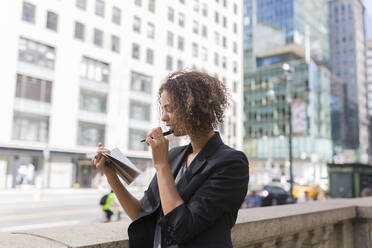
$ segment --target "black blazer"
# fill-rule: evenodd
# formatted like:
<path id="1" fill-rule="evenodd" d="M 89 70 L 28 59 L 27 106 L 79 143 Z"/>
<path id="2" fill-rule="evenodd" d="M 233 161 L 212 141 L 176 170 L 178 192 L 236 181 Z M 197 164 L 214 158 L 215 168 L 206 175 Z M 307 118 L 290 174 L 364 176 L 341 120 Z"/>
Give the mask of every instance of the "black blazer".
<path id="1" fill-rule="evenodd" d="M 236 221 L 238 211 L 246 195 L 249 177 L 248 161 L 244 153 L 233 149 L 223 143 L 217 131 L 194 159 L 177 185 L 179 193 L 184 202 L 165 216 L 160 216 L 162 248 L 176 243 L 180 247 L 211 247 L 215 248 L 222 247 L 232 247 L 231 230 Z M 130 248 L 153 248 L 155 225 L 161 209 L 161 205 L 156 175 L 141 200 L 141 209 L 137 217 L 130 225 L 128 229 Z M 174 176 L 176 175 L 191 148 L 191 145 L 171 149 L 169 153 L 169 162 Z"/>

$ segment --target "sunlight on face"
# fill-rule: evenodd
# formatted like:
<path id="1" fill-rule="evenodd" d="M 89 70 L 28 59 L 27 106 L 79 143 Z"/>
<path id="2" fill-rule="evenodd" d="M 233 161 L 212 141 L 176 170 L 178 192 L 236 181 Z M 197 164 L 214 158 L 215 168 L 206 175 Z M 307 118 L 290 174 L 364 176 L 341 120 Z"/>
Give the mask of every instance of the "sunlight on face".
<path id="1" fill-rule="evenodd" d="M 161 119 L 169 129 L 169 130 L 173 131 L 173 135 L 176 136 L 181 136 L 186 135 L 181 132 L 178 127 L 176 129 L 177 125 L 174 112 L 172 108 L 172 104 L 171 99 L 168 92 L 167 91 L 163 91 L 160 98 L 161 110 Z"/>

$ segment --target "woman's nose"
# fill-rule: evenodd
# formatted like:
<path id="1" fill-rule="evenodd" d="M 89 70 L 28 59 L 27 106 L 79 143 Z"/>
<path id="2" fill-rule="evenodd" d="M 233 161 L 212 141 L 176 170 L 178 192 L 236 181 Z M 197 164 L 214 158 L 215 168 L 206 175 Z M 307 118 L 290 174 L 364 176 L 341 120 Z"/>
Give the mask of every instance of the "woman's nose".
<path id="1" fill-rule="evenodd" d="M 169 120 L 169 118 L 168 114 L 164 112 L 163 114 L 162 112 L 161 120 L 164 121 L 164 122 Z"/>

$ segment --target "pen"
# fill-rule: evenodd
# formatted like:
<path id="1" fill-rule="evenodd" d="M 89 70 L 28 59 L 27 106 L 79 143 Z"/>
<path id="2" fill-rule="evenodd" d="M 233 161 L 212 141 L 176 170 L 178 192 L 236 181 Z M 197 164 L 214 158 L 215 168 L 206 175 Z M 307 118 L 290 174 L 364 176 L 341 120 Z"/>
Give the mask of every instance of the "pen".
<path id="1" fill-rule="evenodd" d="M 173 133 L 174 132 L 170 130 L 168 131 L 163 133 L 164 136 L 166 136 Z M 145 142 L 146 139 L 142 139 L 144 140 L 141 140 L 141 142 Z"/>

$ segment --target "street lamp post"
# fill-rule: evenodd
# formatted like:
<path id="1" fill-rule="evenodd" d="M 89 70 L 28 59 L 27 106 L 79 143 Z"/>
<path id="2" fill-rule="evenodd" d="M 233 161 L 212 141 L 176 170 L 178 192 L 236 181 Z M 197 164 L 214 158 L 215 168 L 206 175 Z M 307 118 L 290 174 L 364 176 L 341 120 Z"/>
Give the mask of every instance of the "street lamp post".
<path id="1" fill-rule="evenodd" d="M 289 63 L 284 63 L 282 67 L 283 71 L 284 69 L 286 88 L 286 102 L 288 106 L 288 115 L 289 133 L 288 137 L 289 153 L 289 163 L 290 183 L 290 196 L 292 201 L 294 200 L 293 195 L 293 186 L 294 182 L 293 175 L 293 161 L 292 140 L 292 112 L 291 105 L 292 101 L 289 82 L 290 76 L 290 74 L 294 72 L 294 69 L 290 67 Z"/>

